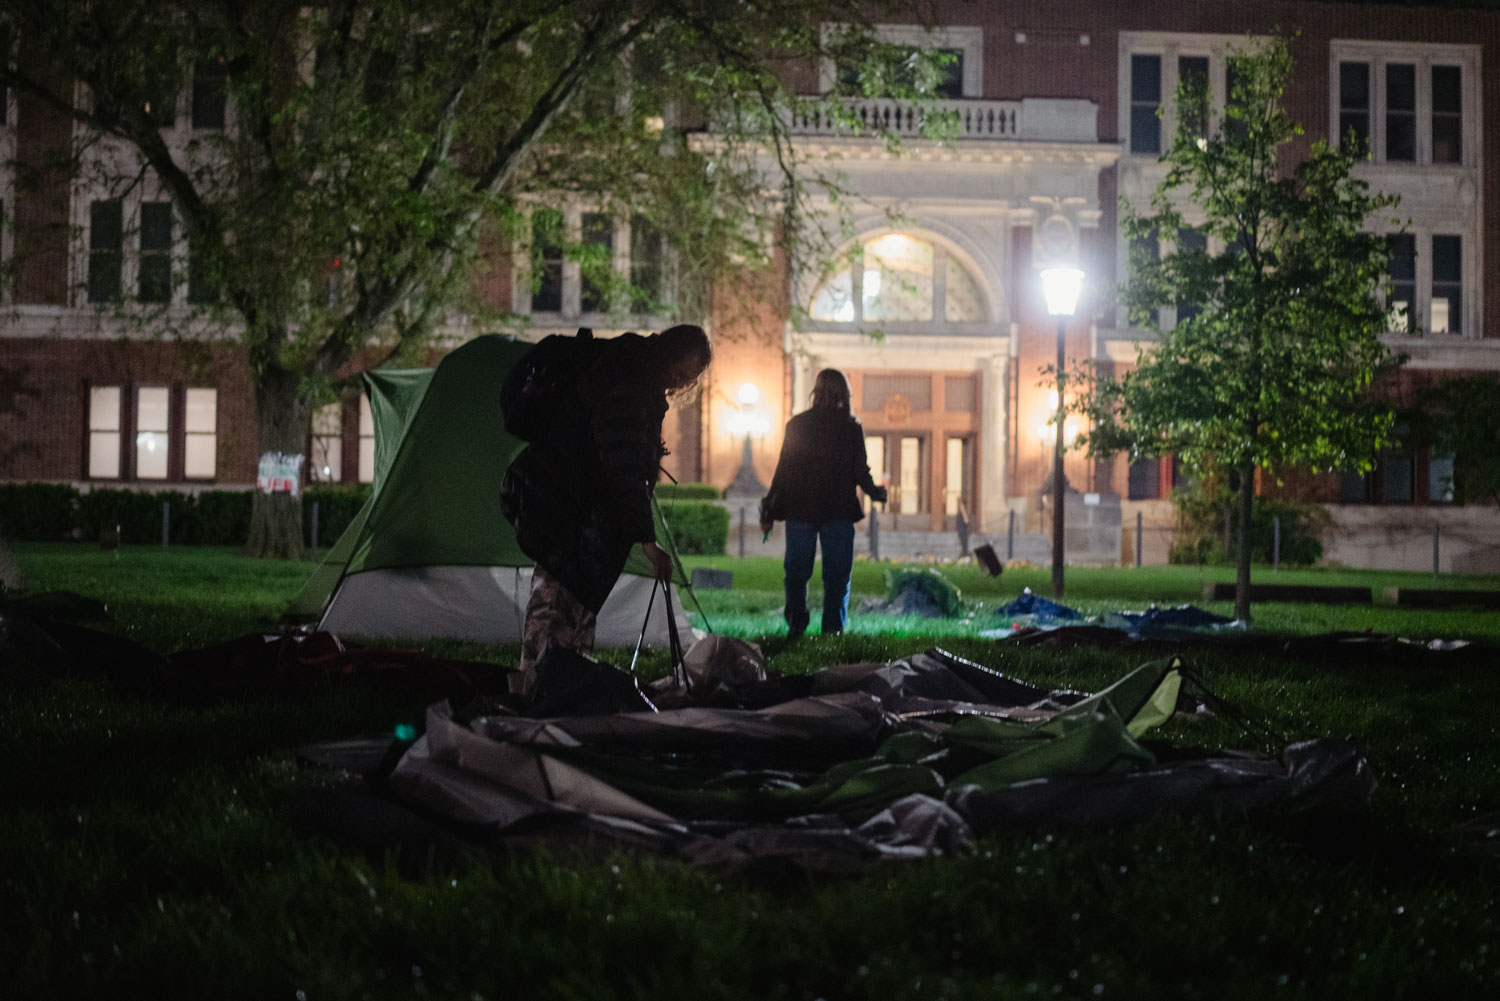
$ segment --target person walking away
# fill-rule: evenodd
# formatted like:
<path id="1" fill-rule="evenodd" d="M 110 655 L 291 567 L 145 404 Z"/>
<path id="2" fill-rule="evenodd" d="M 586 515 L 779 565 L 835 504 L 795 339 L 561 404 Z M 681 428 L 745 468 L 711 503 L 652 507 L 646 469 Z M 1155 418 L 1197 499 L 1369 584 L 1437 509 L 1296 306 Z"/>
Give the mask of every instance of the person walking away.
<path id="1" fill-rule="evenodd" d="M 517 366 L 501 393 L 509 430 L 530 442 L 508 469 L 501 488 L 502 511 L 515 527 L 518 546 L 535 561 L 533 585 L 526 609 L 520 665 L 525 697 L 535 689 L 535 669 L 548 647 L 557 644 L 587 656 L 592 652 L 598 612 L 615 584 L 634 545 L 640 544 L 659 581 L 670 578 L 673 560 L 657 543 L 651 501 L 665 448 L 660 435 L 669 395 L 693 385 L 712 360 L 711 344 L 701 327 L 681 324 L 649 337 L 631 333 L 597 341 L 583 329 L 576 338 L 554 335 L 537 344 Z M 548 400 L 544 416 L 512 401 Z"/>
<path id="2" fill-rule="evenodd" d="M 855 487 L 877 502 L 885 503 L 888 491 L 872 481 L 861 424 L 851 413 L 849 381 L 840 370 L 824 369 L 815 378 L 810 409 L 794 416 L 786 425 L 782 448 L 770 489 L 761 506 L 761 529 L 768 533 L 776 520 L 786 521 L 786 544 L 784 561 L 785 617 L 790 638 L 803 635 L 809 622 L 806 590 L 812 574 L 816 547 L 821 546 L 823 588 L 822 633 L 842 633 L 847 625 L 854 542 L 854 524 L 865 516 Z"/>

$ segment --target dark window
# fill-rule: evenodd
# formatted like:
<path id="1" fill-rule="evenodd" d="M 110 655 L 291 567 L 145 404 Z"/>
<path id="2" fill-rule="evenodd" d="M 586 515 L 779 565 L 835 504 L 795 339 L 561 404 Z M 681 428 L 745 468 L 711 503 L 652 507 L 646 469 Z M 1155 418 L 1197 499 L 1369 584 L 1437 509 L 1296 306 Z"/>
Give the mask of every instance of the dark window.
<path id="1" fill-rule="evenodd" d="M 581 310 L 588 312 L 605 312 L 609 310 L 609 299 L 611 287 L 610 277 L 613 266 L 613 221 L 609 216 L 601 213 L 585 213 L 582 218 L 582 240 L 586 257 L 581 268 Z"/>
<path id="2" fill-rule="evenodd" d="M 1152 261 L 1158 261 L 1160 256 L 1157 233 L 1153 231 L 1147 234 L 1133 238 L 1131 245 L 1131 268 L 1148 267 Z M 1150 312 L 1151 323 L 1159 322 L 1159 312 L 1154 307 Z"/>
<path id="3" fill-rule="evenodd" d="M 87 289 L 89 302 L 99 303 L 118 301 L 122 294 L 122 273 L 123 247 L 122 204 L 119 199 L 92 202 L 90 214 L 89 256 Z"/>
<path id="4" fill-rule="evenodd" d="M 1454 479 L 1454 455 L 1450 453 L 1443 453 L 1432 451 L 1429 456 L 1428 467 L 1428 502 L 1433 503 L 1451 503 L 1455 500 Z"/>
<path id="5" fill-rule="evenodd" d="M 394 97 L 400 74 L 399 60 L 396 53 L 385 49 L 374 49 L 369 54 L 366 65 L 363 92 L 365 103 L 369 105 L 380 105 Z"/>
<path id="6" fill-rule="evenodd" d="M 1416 101 L 1415 66 L 1411 64 L 1387 64 L 1386 69 L 1386 160 L 1411 162 L 1416 160 Z"/>
<path id="7" fill-rule="evenodd" d="M 1340 101 L 1339 142 L 1344 143 L 1353 133 L 1353 139 L 1362 148 L 1368 143 L 1370 131 L 1370 81 L 1369 64 L 1362 62 L 1340 62 Z"/>
<path id="8" fill-rule="evenodd" d="M 1388 238 L 1390 249 L 1389 267 L 1391 282 L 1388 302 L 1389 326 L 1392 331 L 1411 332 L 1411 311 L 1415 296 L 1415 258 L 1416 254 L 1415 237 L 1410 234 L 1395 234 Z"/>
<path id="9" fill-rule="evenodd" d="M 1207 242 L 1206 235 L 1192 228 L 1178 229 L 1177 240 L 1177 252 L 1193 254 L 1206 252 Z M 1194 318 L 1201 313 L 1201 304 L 1180 299 L 1176 300 L 1177 323 L 1181 324 Z"/>
<path id="10" fill-rule="evenodd" d="M 195 305 L 210 305 L 218 302 L 222 293 L 221 278 L 218 264 L 198 240 L 188 239 L 188 285 L 187 294 L 188 302 Z"/>
<path id="11" fill-rule="evenodd" d="M 1130 148 L 1132 153 L 1161 153 L 1161 124 L 1159 113 L 1161 94 L 1161 57 L 1157 55 L 1132 55 L 1131 60 L 1131 93 Z"/>
<path id="12" fill-rule="evenodd" d="M 12 29 L 7 25 L 0 25 L 0 57 L 10 56 L 12 50 Z M 0 125 L 7 124 L 8 106 L 8 87 L 0 84 Z"/>
<path id="13" fill-rule="evenodd" d="M 1161 494 L 1160 460 L 1155 458 L 1142 458 L 1130 464 L 1128 470 L 1128 499 L 1159 499 Z"/>
<path id="14" fill-rule="evenodd" d="M 1382 502 L 1388 504 L 1411 504 L 1414 499 L 1414 463 L 1411 456 L 1403 452 L 1389 452 L 1382 456 L 1379 466 L 1382 490 Z"/>
<path id="15" fill-rule="evenodd" d="M 1209 121 L 1208 110 L 1211 99 L 1209 84 L 1209 58 L 1200 56 L 1182 56 L 1178 61 L 1179 95 L 1201 95 L 1202 105 L 1195 114 L 1179 103 L 1180 127 L 1190 134 L 1205 139 L 1209 133 Z"/>
<path id="16" fill-rule="evenodd" d="M 1462 258 L 1461 237 L 1454 235 L 1434 235 L 1432 242 L 1432 266 L 1433 276 L 1431 314 L 1431 330 L 1436 333 L 1460 333 L 1462 312 L 1461 292 L 1462 286 Z"/>
<path id="17" fill-rule="evenodd" d="M 171 297 L 172 206 L 166 202 L 145 202 L 141 207 L 139 278 L 138 297 L 143 302 L 166 303 Z"/>
<path id="18" fill-rule="evenodd" d="M 1462 96 L 1460 68 L 1455 66 L 1433 66 L 1432 71 L 1432 159 L 1434 163 L 1462 163 Z"/>
<path id="19" fill-rule="evenodd" d="M 192 127 L 199 129 L 221 129 L 225 128 L 228 84 L 227 70 L 221 59 L 197 63 L 195 67 L 192 91 Z"/>
<path id="20" fill-rule="evenodd" d="M 1368 503 L 1370 499 L 1369 478 L 1366 474 L 1358 472 L 1346 472 L 1341 474 L 1340 489 L 1340 502 L 1359 504 Z"/>
<path id="21" fill-rule="evenodd" d="M 1224 122 L 1224 133 L 1227 138 L 1235 142 L 1244 142 L 1248 136 L 1247 123 L 1243 117 L 1235 117 L 1229 114 L 1230 107 L 1241 107 L 1243 98 L 1238 92 L 1241 85 L 1237 60 L 1230 59 L 1226 61 L 1225 78 L 1226 110 Z"/>
<path id="22" fill-rule="evenodd" d="M 652 312 L 653 307 L 663 302 L 665 297 L 664 279 L 665 275 L 663 239 L 659 231 L 644 216 L 636 215 L 631 220 L 630 276 L 633 300 L 633 312 L 643 313 Z"/>
<path id="23" fill-rule="evenodd" d="M 533 215 L 533 265 L 534 271 L 531 308 L 533 312 L 560 312 L 562 308 L 563 255 L 562 250 L 562 214 L 553 209 L 539 209 Z"/>

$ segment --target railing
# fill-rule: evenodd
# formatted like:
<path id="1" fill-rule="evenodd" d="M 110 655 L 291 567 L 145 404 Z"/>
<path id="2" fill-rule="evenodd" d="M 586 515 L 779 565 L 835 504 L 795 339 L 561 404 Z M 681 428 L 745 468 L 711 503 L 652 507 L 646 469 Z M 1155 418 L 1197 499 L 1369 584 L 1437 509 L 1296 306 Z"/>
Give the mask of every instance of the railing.
<path id="1" fill-rule="evenodd" d="M 824 113 L 820 108 L 791 114 L 790 131 L 797 135 L 849 136 L 868 135 L 877 131 L 887 131 L 895 136 L 914 137 L 921 135 L 924 117 L 932 113 L 952 114 L 957 122 L 954 138 L 965 139 L 1015 140 L 1020 138 L 1022 125 L 1021 101 L 950 100 L 922 103 L 893 99 L 861 99 L 848 101 L 846 106 L 853 114 L 855 123 Z"/>

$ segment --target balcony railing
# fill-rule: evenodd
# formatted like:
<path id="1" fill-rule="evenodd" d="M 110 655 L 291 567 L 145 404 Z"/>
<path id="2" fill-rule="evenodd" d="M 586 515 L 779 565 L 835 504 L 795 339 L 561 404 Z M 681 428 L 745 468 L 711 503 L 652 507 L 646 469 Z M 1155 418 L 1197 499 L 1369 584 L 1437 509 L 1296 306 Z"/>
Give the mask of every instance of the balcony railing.
<path id="1" fill-rule="evenodd" d="M 915 137 L 921 135 L 924 116 L 933 113 L 953 114 L 956 118 L 956 139 L 1012 140 L 1020 138 L 1022 133 L 1022 101 L 951 100 L 922 103 L 896 99 L 860 99 L 847 102 L 857 123 L 853 125 L 816 109 L 792 114 L 790 130 L 793 134 L 824 136 L 865 136 L 881 130 L 902 137 Z"/>

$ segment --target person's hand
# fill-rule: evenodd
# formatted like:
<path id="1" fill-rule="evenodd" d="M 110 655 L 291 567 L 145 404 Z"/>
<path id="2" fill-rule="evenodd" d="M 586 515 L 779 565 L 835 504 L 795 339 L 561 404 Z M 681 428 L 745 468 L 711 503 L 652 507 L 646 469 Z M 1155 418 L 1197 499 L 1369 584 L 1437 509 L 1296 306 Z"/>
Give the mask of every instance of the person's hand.
<path id="1" fill-rule="evenodd" d="M 759 524 L 763 534 L 767 534 L 771 532 L 774 526 L 774 520 L 767 517 L 762 517 Z"/>
<path id="2" fill-rule="evenodd" d="M 883 504 L 887 503 L 888 491 L 886 487 L 882 485 L 878 485 L 870 495 L 872 501 Z"/>
<path id="3" fill-rule="evenodd" d="M 654 542 L 644 542 L 641 547 L 653 567 L 654 575 L 657 580 L 670 580 L 673 570 L 673 565 L 670 555 Z"/>

